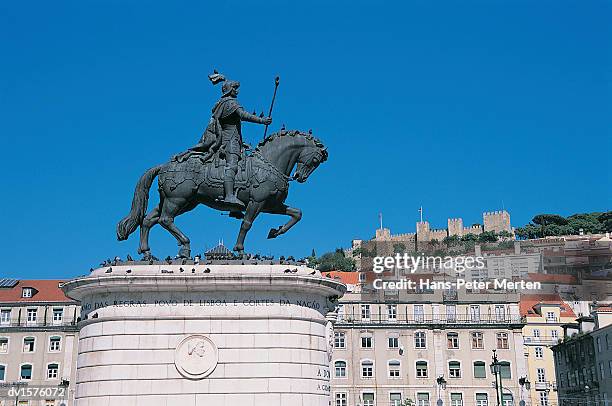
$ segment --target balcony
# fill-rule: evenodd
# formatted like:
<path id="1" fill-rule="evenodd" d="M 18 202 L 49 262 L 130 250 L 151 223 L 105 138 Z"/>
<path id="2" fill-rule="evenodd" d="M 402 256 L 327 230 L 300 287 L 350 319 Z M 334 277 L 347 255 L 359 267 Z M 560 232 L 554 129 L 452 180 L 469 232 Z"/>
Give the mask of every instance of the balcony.
<path id="1" fill-rule="evenodd" d="M 475 318 L 469 315 L 457 315 L 453 316 L 426 314 L 420 315 L 404 314 L 398 313 L 395 318 L 390 318 L 385 314 L 371 314 L 369 318 L 361 318 L 361 314 L 344 314 L 338 317 L 337 324 L 352 325 L 372 324 L 415 325 L 474 325 L 501 325 L 524 324 L 524 321 L 519 317 L 510 317 L 482 316 Z"/>
<path id="2" fill-rule="evenodd" d="M 537 337 L 535 336 L 524 336 L 524 343 L 528 345 L 537 345 L 550 346 L 558 344 L 559 338 L 560 337 L 544 336 Z"/>
<path id="3" fill-rule="evenodd" d="M 3 320 L 0 324 L 0 330 L 8 328 L 21 328 L 25 329 L 48 328 L 57 328 L 76 327 L 76 322 L 63 320 L 62 321 L 52 320 L 45 321 L 41 320 L 30 321 L 25 319 L 20 320 L 14 319 L 9 320 Z"/>

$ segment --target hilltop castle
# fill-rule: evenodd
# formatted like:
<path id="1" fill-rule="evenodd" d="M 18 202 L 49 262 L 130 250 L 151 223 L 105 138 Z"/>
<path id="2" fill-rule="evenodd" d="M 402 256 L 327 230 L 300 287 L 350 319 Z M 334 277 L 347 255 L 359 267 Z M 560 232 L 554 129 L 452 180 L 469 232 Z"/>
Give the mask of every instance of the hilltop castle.
<path id="1" fill-rule="evenodd" d="M 462 218 L 448 218 L 446 229 L 431 229 L 429 222 L 425 221 L 420 221 L 416 223 L 416 233 L 392 234 L 389 228 L 381 228 L 377 229 L 373 241 L 381 241 L 400 242 L 407 245 L 414 246 L 418 242 L 428 242 L 434 240 L 441 241 L 445 238 L 451 236 L 463 236 L 469 234 L 477 235 L 489 231 L 497 233 L 504 231 L 514 235 L 514 229 L 511 225 L 510 220 L 510 214 L 505 210 L 500 211 L 483 212 L 483 224 L 475 224 L 468 227 L 464 227 Z"/>

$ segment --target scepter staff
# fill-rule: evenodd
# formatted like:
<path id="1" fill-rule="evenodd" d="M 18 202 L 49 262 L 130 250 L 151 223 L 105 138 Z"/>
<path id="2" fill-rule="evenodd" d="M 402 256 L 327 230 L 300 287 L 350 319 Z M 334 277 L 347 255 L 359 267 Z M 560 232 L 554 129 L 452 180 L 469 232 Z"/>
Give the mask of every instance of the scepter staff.
<path id="1" fill-rule="evenodd" d="M 275 86 L 273 96 L 270 107 L 268 117 L 272 118 L 272 113 L 276 95 L 280 80 L 281 79 L 278 75 L 275 79 Z M 268 126 L 266 123 L 263 138 L 265 140 L 267 134 Z"/>

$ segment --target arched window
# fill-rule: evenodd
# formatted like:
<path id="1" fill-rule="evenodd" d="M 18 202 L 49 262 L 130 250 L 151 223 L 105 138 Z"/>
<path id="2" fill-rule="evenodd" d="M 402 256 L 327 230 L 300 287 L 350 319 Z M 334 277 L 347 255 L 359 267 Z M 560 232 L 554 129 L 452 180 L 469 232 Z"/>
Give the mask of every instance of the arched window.
<path id="1" fill-rule="evenodd" d="M 427 378 L 428 376 L 428 365 L 427 361 L 417 361 L 416 364 L 416 377 L 419 378 Z"/>
<path id="2" fill-rule="evenodd" d="M 449 361 L 448 365 L 449 371 L 449 377 L 452 378 L 460 378 L 461 376 L 461 369 L 460 362 L 458 361 Z"/>
<path id="3" fill-rule="evenodd" d="M 481 361 L 475 361 L 473 364 L 473 372 L 474 378 L 486 378 L 486 366 L 485 362 Z"/>
<path id="4" fill-rule="evenodd" d="M 506 361 L 501 361 L 500 364 L 500 374 L 502 379 L 511 379 L 511 366 L 510 362 Z"/>
<path id="5" fill-rule="evenodd" d="M 374 370 L 373 368 L 374 366 L 373 361 L 369 360 L 365 360 L 361 362 L 362 379 L 363 378 L 372 378 L 374 374 Z"/>
<path id="6" fill-rule="evenodd" d="M 346 361 L 336 361 L 334 365 L 335 369 L 335 377 L 338 378 L 345 378 L 347 373 L 347 365 Z"/>
<path id="7" fill-rule="evenodd" d="M 399 360 L 390 360 L 388 363 L 388 373 L 390 378 L 400 378 L 401 374 L 400 370 L 401 364 Z"/>
<path id="8" fill-rule="evenodd" d="M 20 379 L 23 380 L 31 380 L 32 378 L 32 370 L 33 368 L 31 364 L 22 364 L 20 368 Z"/>
<path id="9" fill-rule="evenodd" d="M 57 352 L 61 350 L 61 337 L 59 336 L 51 336 L 49 340 L 49 351 L 52 352 Z"/>
<path id="10" fill-rule="evenodd" d="M 58 379 L 59 375 L 59 365 L 55 363 L 53 363 L 47 365 L 47 379 Z"/>
<path id="11" fill-rule="evenodd" d="M 35 338 L 33 337 L 24 337 L 23 342 L 23 352 L 34 352 L 35 350 Z"/>

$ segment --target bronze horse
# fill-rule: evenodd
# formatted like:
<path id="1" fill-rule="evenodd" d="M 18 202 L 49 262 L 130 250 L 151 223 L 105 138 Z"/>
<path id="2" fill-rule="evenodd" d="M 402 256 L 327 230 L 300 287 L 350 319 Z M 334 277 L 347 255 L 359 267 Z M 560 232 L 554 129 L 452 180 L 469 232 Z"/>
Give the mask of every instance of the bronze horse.
<path id="1" fill-rule="evenodd" d="M 217 210 L 230 211 L 222 202 L 223 188 L 222 180 L 223 172 L 223 164 L 218 156 L 203 162 L 199 156 L 193 155 L 182 162 L 173 159 L 166 163 L 147 170 L 141 177 L 136 185 L 130 213 L 117 224 L 117 240 L 124 240 L 140 226 L 140 243 L 138 251 L 147 260 L 152 258 L 148 241 L 150 229 L 158 223 L 175 237 L 180 246 L 178 257 L 190 258 L 190 240 L 174 223 L 175 217 L 192 210 L 201 203 Z M 297 131 L 281 131 L 270 136 L 260 143 L 253 153 L 244 157 L 237 179 L 237 196 L 246 206 L 245 212 L 230 212 L 233 217 L 243 218 L 237 240 L 233 250 L 240 254 L 244 254 L 244 243 L 245 237 L 259 213 L 282 214 L 292 217 L 287 223 L 269 232 L 268 238 L 274 238 L 285 233 L 301 219 L 301 210 L 283 204 L 289 192 L 289 180 L 296 180 L 301 183 L 305 182 L 309 176 L 328 156 L 327 150 L 322 143 L 311 135 Z M 146 215 L 150 188 L 155 177 L 158 177 L 160 204 Z M 293 169 L 297 166 L 292 176 Z"/>

